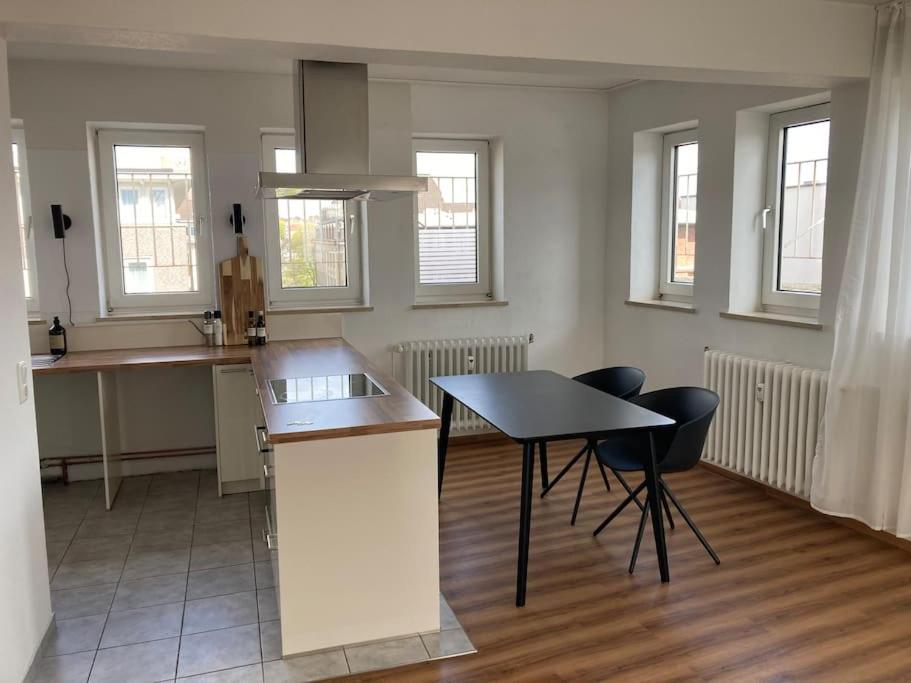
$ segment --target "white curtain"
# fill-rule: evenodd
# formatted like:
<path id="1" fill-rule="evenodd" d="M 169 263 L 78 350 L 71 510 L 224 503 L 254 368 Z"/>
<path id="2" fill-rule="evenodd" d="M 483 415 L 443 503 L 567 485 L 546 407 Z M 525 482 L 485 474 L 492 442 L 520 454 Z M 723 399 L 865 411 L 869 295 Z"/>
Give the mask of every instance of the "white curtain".
<path id="1" fill-rule="evenodd" d="M 839 297 L 835 328 L 835 341 L 823 434 L 814 463 L 811 499 L 813 507 L 829 514 L 857 519 L 872 527 L 911 539 L 911 400 L 911 194 L 911 26 L 904 1 L 878 8 L 875 45 L 860 171 L 846 262 Z"/>

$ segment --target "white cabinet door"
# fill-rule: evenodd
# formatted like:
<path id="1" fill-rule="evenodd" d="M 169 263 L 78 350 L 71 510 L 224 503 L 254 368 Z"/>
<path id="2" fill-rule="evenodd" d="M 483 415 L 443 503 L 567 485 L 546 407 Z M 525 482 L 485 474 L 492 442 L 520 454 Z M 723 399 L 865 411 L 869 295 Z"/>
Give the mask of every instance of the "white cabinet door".
<path id="1" fill-rule="evenodd" d="M 229 487 L 222 492 L 230 492 L 260 488 L 262 470 L 253 429 L 258 417 L 255 381 L 251 365 L 221 365 L 213 368 L 219 482 L 221 491 L 224 484 L 235 482 L 248 482 L 249 486 L 241 488 Z"/>

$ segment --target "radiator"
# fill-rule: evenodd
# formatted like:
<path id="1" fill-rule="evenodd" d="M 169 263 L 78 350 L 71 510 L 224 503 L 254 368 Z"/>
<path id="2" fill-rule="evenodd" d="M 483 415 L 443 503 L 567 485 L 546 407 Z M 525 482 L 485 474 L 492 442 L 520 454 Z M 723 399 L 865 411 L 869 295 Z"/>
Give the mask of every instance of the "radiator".
<path id="1" fill-rule="evenodd" d="M 809 498 L 813 458 L 825 406 L 828 372 L 800 367 L 786 362 L 761 360 L 715 350 L 706 350 L 704 360 L 704 385 L 719 394 L 721 400 L 706 441 L 703 459 L 802 498 Z"/>
<path id="2" fill-rule="evenodd" d="M 440 414 L 442 407 L 442 392 L 428 381 L 432 377 L 464 374 L 503 373 L 527 370 L 528 347 L 534 335 L 523 336 L 490 337 L 444 340 L 403 342 L 394 347 L 394 352 L 400 362 L 393 364 L 400 366 L 397 374 L 411 393 L 436 413 Z M 467 433 L 487 430 L 490 426 L 473 412 L 456 402 L 453 412 L 451 427 L 453 432 Z"/>

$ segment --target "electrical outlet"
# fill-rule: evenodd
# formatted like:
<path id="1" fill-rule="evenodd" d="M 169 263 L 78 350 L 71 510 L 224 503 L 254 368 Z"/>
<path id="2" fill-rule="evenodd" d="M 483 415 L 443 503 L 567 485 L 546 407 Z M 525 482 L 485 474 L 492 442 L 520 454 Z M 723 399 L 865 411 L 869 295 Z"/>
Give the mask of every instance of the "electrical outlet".
<path id="1" fill-rule="evenodd" d="M 766 385 L 763 383 L 757 383 L 755 389 L 755 397 L 757 402 L 763 403 L 765 399 L 766 389 Z"/>
<path id="2" fill-rule="evenodd" d="M 29 394 L 28 375 L 30 368 L 26 361 L 19 361 L 17 364 L 17 381 L 19 400 L 20 404 L 24 403 L 28 400 Z"/>

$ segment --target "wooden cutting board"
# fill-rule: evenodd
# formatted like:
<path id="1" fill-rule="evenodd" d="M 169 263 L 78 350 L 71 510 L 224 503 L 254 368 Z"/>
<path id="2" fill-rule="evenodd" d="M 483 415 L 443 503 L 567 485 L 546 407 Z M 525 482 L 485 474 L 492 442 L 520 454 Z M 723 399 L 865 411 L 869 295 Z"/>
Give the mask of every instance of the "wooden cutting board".
<path id="1" fill-rule="evenodd" d="M 237 240 L 238 246 L 238 256 L 222 261 L 219 265 L 219 296 L 224 326 L 225 345 L 247 344 L 246 329 L 248 312 L 253 311 L 255 315 L 261 310 L 265 310 L 263 271 L 259 259 L 249 254 L 245 236 L 239 236 Z"/>

